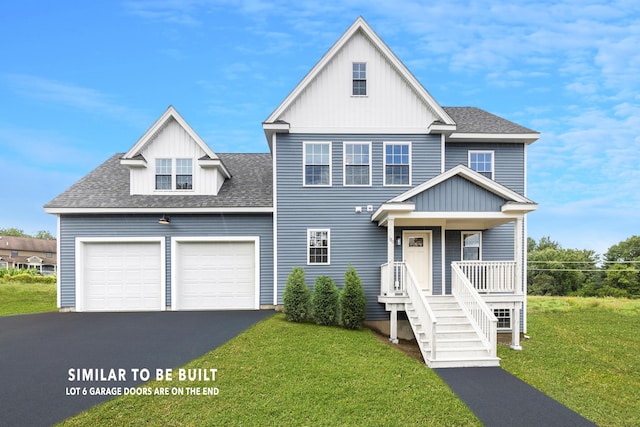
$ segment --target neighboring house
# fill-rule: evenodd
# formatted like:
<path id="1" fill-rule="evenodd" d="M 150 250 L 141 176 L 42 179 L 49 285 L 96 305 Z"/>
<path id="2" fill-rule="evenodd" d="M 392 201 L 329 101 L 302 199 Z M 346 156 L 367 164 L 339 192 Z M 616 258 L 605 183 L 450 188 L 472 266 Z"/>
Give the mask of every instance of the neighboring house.
<path id="1" fill-rule="evenodd" d="M 59 308 L 75 310 L 254 309 L 280 306 L 287 277 L 294 265 L 304 267 L 310 286 L 320 274 L 332 277 L 340 286 L 349 264 L 355 267 L 365 288 L 368 320 L 389 322 L 390 338 L 397 341 L 399 320 L 411 326 L 429 366 L 471 366 L 496 365 L 496 331 L 526 331 L 525 216 L 538 206 L 526 197 L 526 149 L 540 134 L 475 107 L 441 107 L 362 18 L 358 19 L 263 123 L 271 154 L 215 154 L 171 106 L 126 154 L 117 154 L 45 206 L 46 211 L 59 216 L 60 271 L 59 276 Z M 519 348 L 519 333 L 513 333 L 512 348 Z"/>
<path id="2" fill-rule="evenodd" d="M 9 269 L 13 268 L 20 269 L 34 269 L 43 275 L 55 275 L 57 267 L 57 249 L 56 240 L 41 239 L 9 236 L 0 236 L 0 269 L 4 268 Z"/>

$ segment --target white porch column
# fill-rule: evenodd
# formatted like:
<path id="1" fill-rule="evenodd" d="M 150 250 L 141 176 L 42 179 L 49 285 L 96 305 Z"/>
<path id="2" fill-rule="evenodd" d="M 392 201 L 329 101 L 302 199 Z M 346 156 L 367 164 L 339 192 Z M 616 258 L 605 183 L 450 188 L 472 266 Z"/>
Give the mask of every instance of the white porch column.
<path id="1" fill-rule="evenodd" d="M 519 217 L 515 219 L 514 242 L 514 259 L 516 263 L 516 274 L 515 291 L 518 295 L 523 293 L 523 275 L 524 250 L 523 222 L 523 217 Z"/>
<path id="2" fill-rule="evenodd" d="M 397 314 L 398 310 L 397 308 L 397 304 L 392 304 L 392 308 L 390 314 L 390 336 L 389 340 L 394 344 L 398 344 L 397 331 Z"/>
<path id="3" fill-rule="evenodd" d="M 511 312 L 512 316 L 512 338 L 511 349 L 516 350 L 522 350 L 520 343 L 520 323 L 521 307 L 520 303 L 517 303 L 514 308 Z"/>
<path id="4" fill-rule="evenodd" d="M 389 267 L 388 271 L 389 277 L 389 283 L 392 287 L 395 285 L 394 280 L 395 280 L 394 257 L 395 232 L 394 225 L 394 219 L 390 217 L 387 221 L 387 260 Z"/>

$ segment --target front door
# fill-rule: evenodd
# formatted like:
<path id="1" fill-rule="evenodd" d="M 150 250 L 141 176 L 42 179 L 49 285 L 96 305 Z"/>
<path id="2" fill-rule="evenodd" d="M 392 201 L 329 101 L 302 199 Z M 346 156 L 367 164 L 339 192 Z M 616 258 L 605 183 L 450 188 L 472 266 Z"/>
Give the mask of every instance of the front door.
<path id="1" fill-rule="evenodd" d="M 426 291 L 431 291 L 431 231 L 417 231 L 405 230 L 403 233 L 403 258 L 412 271 L 420 287 Z"/>

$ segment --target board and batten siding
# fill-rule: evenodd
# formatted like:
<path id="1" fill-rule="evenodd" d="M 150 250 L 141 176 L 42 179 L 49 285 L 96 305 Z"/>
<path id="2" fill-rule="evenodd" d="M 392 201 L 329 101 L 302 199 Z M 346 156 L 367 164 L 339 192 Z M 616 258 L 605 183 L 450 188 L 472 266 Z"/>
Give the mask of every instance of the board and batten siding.
<path id="1" fill-rule="evenodd" d="M 358 31 L 309 84 L 301 95 L 277 118 L 292 124 L 292 129 L 315 129 L 319 132 L 324 132 L 328 129 L 378 129 L 396 132 L 408 133 L 422 131 L 436 118 L 424 102 L 367 37 Z M 366 63 L 367 96 L 352 96 L 352 65 L 355 61 Z"/>
<path id="2" fill-rule="evenodd" d="M 166 306 L 171 306 L 171 239 L 176 237 L 260 236 L 260 304 L 269 305 L 273 303 L 273 230 L 271 214 L 221 214 L 183 215 L 173 214 L 169 225 L 158 224 L 159 215 L 60 215 L 60 265 L 65 267 L 59 270 L 61 299 L 61 307 L 75 307 L 75 273 L 76 267 L 75 240 L 80 237 L 165 237 L 166 272 Z"/>
<path id="3" fill-rule="evenodd" d="M 172 185 L 175 187 L 176 159 L 192 159 L 192 177 L 193 189 L 177 191 L 180 194 L 208 194 L 213 195 L 217 194 L 224 180 L 216 168 L 202 168 L 197 160 L 206 154 L 184 128 L 172 118 L 141 151 L 142 156 L 146 159 L 148 165 L 144 168 L 131 168 L 130 187 L 131 194 L 167 194 L 176 193 L 177 190 L 155 190 L 155 159 L 172 159 Z"/>
<path id="4" fill-rule="evenodd" d="M 285 134 L 277 137 L 278 275 L 278 302 L 282 303 L 282 296 L 288 275 L 295 266 L 305 268 L 307 285 L 312 288 L 317 276 L 324 275 L 331 277 L 341 289 L 344 284 L 344 275 L 350 263 L 355 267 L 362 282 L 367 299 L 367 319 L 388 319 L 383 305 L 376 302 L 380 291 L 380 266 L 387 261 L 387 229 L 371 221 L 372 212 L 367 212 L 367 206 L 371 205 L 374 211 L 384 202 L 440 173 L 440 137 L 427 135 L 333 135 Z M 332 142 L 332 187 L 303 187 L 303 142 Z M 343 185 L 343 142 L 370 142 L 372 147 L 372 186 L 350 187 Z M 384 142 L 411 142 L 412 158 L 412 186 L 383 186 Z M 307 229 L 330 229 L 330 265 L 307 265 Z M 356 207 L 362 207 L 362 213 L 355 213 Z M 437 237 L 434 231 L 434 246 Z M 440 279 L 434 278 L 434 285 Z"/>
<path id="5" fill-rule="evenodd" d="M 499 183 L 523 195 L 525 190 L 525 151 L 524 144 L 512 143 L 447 143 L 445 149 L 445 170 L 448 170 L 460 164 L 469 166 L 468 161 L 469 151 L 494 151 L 494 180 Z"/>
<path id="6" fill-rule="evenodd" d="M 415 211 L 444 212 L 500 212 L 501 206 L 505 203 L 504 199 L 485 189 L 459 176 L 455 176 L 415 196 L 410 201 L 415 203 Z"/>

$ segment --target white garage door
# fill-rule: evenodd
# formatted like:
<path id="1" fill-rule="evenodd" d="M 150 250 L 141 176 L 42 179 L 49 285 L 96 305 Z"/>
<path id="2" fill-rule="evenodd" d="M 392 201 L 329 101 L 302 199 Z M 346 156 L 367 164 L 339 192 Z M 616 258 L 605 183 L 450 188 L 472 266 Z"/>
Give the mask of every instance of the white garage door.
<path id="1" fill-rule="evenodd" d="M 164 280 L 162 248 L 164 247 L 159 239 L 152 241 L 127 242 L 109 241 L 84 241 L 79 243 L 79 260 L 77 284 L 78 311 L 136 311 L 161 310 L 163 306 Z"/>
<path id="2" fill-rule="evenodd" d="M 258 292 L 257 239 L 247 241 L 218 241 L 186 240 L 176 241 L 174 248 L 173 265 L 174 273 L 172 281 L 173 308 L 179 310 L 247 309 L 256 309 L 260 307 L 257 298 Z"/>

